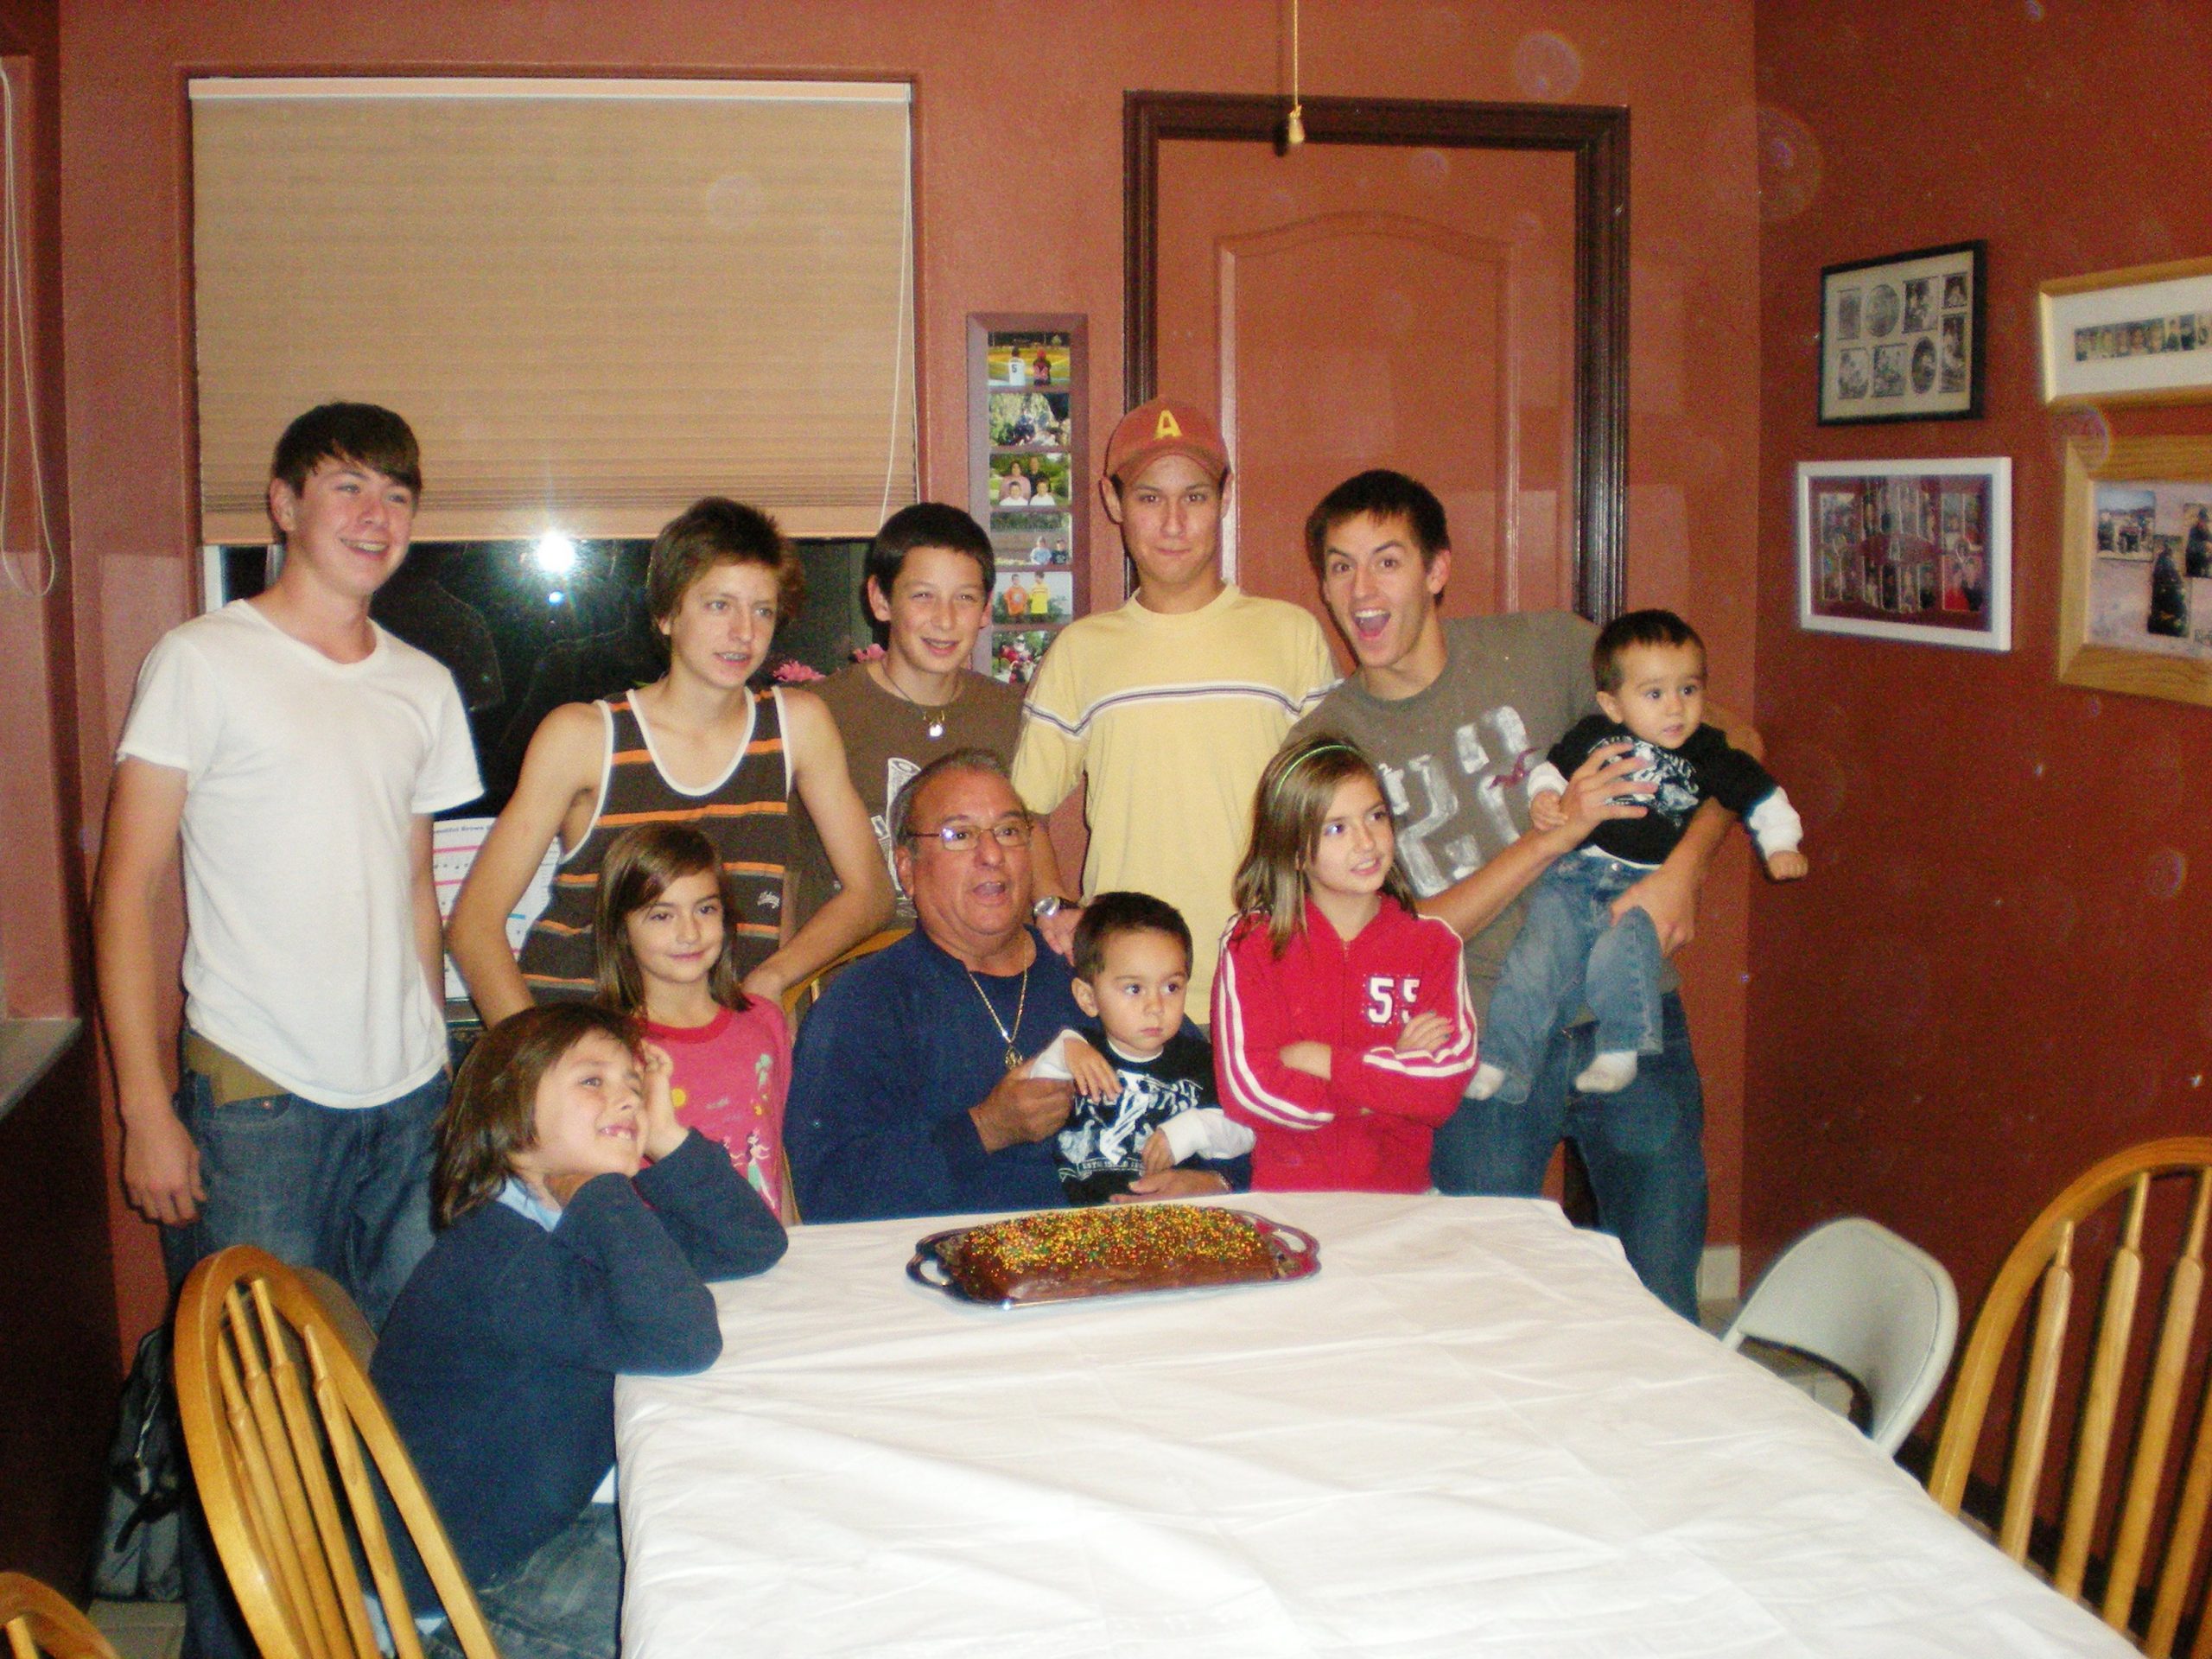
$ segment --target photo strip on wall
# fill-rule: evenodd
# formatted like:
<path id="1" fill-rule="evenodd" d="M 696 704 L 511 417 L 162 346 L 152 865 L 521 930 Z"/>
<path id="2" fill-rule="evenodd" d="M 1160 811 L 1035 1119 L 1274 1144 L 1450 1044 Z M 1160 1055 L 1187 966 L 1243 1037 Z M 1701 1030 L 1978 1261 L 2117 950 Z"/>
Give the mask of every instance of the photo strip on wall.
<path id="1" fill-rule="evenodd" d="M 969 318 L 971 508 L 988 530 L 995 555 L 997 580 L 986 638 L 989 673 L 1010 684 L 1027 684 L 1058 630 L 1088 607 L 1087 574 L 1083 552 L 1089 505 L 1084 435 L 1084 318 L 1078 316 L 977 315 Z"/>

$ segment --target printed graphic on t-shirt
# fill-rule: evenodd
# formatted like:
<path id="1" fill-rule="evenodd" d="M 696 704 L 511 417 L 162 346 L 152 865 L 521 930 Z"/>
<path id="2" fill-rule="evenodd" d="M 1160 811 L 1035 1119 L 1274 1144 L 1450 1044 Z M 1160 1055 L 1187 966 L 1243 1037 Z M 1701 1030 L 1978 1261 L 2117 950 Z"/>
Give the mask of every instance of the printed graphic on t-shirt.
<path id="1" fill-rule="evenodd" d="M 739 1098 L 728 1093 L 704 1101 L 680 1084 L 671 1088 L 671 1100 L 680 1123 L 722 1145 L 734 1167 L 773 1209 L 779 1205 L 779 1147 L 769 1095 L 774 1058 L 764 1051 L 753 1061 L 747 1098 Z"/>
<path id="2" fill-rule="evenodd" d="M 1531 744 L 1526 720 L 1510 705 L 1501 705 L 1454 728 L 1454 753 L 1447 760 L 1429 753 L 1410 757 L 1402 767 L 1382 764 L 1377 768 L 1397 825 L 1397 859 L 1418 896 L 1427 898 L 1478 870 L 1484 861 L 1477 837 L 1472 832 L 1438 838 L 1461 812 L 1460 778 L 1471 795 L 1474 808 L 1501 842 L 1510 842 L 1520 834 L 1509 805 L 1510 796 L 1542 758 L 1542 751 Z"/>
<path id="3" fill-rule="evenodd" d="M 921 769 L 918 764 L 903 756 L 893 755 L 886 758 L 884 810 L 871 817 L 871 823 L 887 869 L 891 872 L 894 893 L 898 890 L 890 814 L 902 789 Z"/>
<path id="4" fill-rule="evenodd" d="M 1700 803 L 1694 770 L 1681 755 L 1640 739 L 1632 739 L 1629 752 L 1643 763 L 1625 781 L 1656 785 L 1656 792 L 1639 802 L 1679 827 Z"/>
<path id="5" fill-rule="evenodd" d="M 1167 1081 L 1127 1071 L 1122 1072 L 1122 1091 L 1116 1100 L 1103 1103 L 1078 1100 L 1066 1126 L 1059 1133 L 1057 1145 L 1065 1177 L 1084 1177 L 1109 1169 L 1127 1169 L 1134 1173 L 1141 1166 L 1143 1146 L 1152 1132 L 1176 1116 L 1205 1104 L 1199 1083 L 1192 1078 Z"/>
<path id="6" fill-rule="evenodd" d="M 1419 976 L 1370 976 L 1366 982 L 1363 1013 L 1368 1024 L 1389 1028 L 1410 1020 L 1415 1015 L 1422 979 Z"/>

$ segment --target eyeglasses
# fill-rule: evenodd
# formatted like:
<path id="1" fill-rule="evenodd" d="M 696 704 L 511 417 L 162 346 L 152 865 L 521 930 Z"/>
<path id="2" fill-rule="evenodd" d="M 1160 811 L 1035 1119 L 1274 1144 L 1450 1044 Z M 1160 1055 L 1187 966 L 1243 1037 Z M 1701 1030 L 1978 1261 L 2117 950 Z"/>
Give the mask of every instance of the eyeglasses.
<path id="1" fill-rule="evenodd" d="M 986 834 L 1002 850 L 1026 846 L 1031 835 L 1031 822 L 1026 816 L 1002 819 L 987 827 L 956 821 L 928 831 L 909 831 L 907 838 L 912 841 L 938 840 L 948 851 L 957 853 L 973 852 Z"/>

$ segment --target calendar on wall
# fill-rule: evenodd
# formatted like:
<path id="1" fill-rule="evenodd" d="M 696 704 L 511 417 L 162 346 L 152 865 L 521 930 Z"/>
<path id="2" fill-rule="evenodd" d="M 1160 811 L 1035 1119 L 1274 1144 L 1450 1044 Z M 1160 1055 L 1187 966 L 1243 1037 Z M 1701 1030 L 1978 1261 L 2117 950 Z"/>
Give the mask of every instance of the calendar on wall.
<path id="1" fill-rule="evenodd" d="M 978 314 L 969 316 L 970 512 L 988 530 L 995 550 L 996 577 L 979 669 L 1017 686 L 1027 683 L 1058 629 L 1086 610 L 1089 602 L 1085 534 L 1091 505 L 1085 435 L 1086 317 L 1076 315 Z"/>

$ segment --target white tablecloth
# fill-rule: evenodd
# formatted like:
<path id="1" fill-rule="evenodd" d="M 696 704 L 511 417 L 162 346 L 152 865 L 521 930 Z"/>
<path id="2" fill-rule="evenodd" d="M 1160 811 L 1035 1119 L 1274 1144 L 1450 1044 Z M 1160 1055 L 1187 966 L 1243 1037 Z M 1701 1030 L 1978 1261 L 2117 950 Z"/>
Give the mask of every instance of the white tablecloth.
<path id="1" fill-rule="evenodd" d="M 2131 1647 L 1950 1519 L 1844 1422 L 1664 1310 L 1637 1284 L 1611 1239 L 1569 1229 L 1554 1206 L 1533 1201 L 1264 1194 L 1239 1201 L 1317 1236 L 1324 1268 L 1304 1282 L 1004 1312 L 957 1305 L 906 1279 L 912 1241 L 947 1222 L 801 1228 L 785 1262 L 760 1279 L 718 1287 L 726 1353 L 700 1377 L 625 1380 L 617 1393 L 620 1491 L 628 1560 L 624 1648 L 630 1659 L 803 1655 L 999 1656 L 1959 1656 L 1966 1659 L 2132 1654 Z"/>

